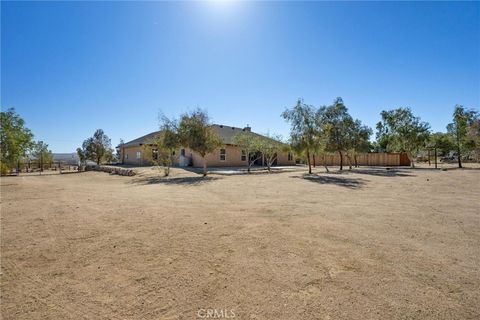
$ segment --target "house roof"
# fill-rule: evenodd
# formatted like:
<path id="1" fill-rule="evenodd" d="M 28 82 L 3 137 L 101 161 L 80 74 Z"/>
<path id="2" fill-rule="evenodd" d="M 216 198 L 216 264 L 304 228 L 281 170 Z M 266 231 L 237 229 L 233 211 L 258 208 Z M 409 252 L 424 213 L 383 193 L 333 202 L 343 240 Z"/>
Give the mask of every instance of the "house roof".
<path id="1" fill-rule="evenodd" d="M 117 146 L 118 147 L 122 146 L 125 147 L 140 146 L 144 144 L 147 141 L 153 138 L 160 133 L 160 131 L 156 131 L 154 132 L 153 132 L 135 139 Z"/>
<path id="2" fill-rule="evenodd" d="M 250 128 L 248 127 L 242 128 L 223 125 L 213 124 L 211 127 L 218 135 L 222 140 L 224 144 L 233 144 L 233 137 L 237 134 L 241 132 L 249 132 Z M 139 146 L 143 145 L 147 141 L 153 138 L 160 133 L 160 131 L 156 131 L 135 139 L 118 146 L 119 147 L 121 146 L 126 147 Z M 256 133 L 252 134 L 260 135 Z"/>
<path id="3" fill-rule="evenodd" d="M 249 127 L 243 128 L 234 127 L 230 126 L 214 124 L 213 123 L 212 128 L 218 135 L 222 140 L 224 144 L 228 144 L 232 145 L 233 143 L 233 137 L 238 134 L 242 132 L 250 132 L 254 134 L 259 135 L 258 134 L 251 132 Z"/>

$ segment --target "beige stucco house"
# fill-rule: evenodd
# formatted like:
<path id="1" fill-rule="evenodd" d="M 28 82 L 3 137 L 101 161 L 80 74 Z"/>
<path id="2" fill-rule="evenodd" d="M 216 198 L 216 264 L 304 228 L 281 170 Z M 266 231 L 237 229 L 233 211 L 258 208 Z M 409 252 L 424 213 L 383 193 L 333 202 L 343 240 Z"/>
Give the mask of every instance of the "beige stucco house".
<path id="1" fill-rule="evenodd" d="M 222 125 L 212 125 L 213 129 L 223 141 L 224 145 L 206 157 L 208 166 L 217 167 L 238 167 L 247 165 L 246 153 L 232 142 L 234 136 L 239 133 L 247 131 L 251 132 L 251 127 L 240 128 Z M 143 165 L 151 165 L 150 160 L 153 155 L 145 155 L 144 152 L 146 152 L 143 145 L 157 135 L 160 131 L 156 131 L 118 146 L 117 147 L 120 151 L 120 162 L 123 164 L 143 166 Z M 186 166 L 203 167 L 203 161 L 201 156 L 187 148 L 181 148 L 174 153 L 174 166 Z M 277 153 L 276 165 L 295 165 L 295 160 L 292 154 L 287 152 Z M 263 166 L 264 162 L 261 157 L 255 164 Z"/>

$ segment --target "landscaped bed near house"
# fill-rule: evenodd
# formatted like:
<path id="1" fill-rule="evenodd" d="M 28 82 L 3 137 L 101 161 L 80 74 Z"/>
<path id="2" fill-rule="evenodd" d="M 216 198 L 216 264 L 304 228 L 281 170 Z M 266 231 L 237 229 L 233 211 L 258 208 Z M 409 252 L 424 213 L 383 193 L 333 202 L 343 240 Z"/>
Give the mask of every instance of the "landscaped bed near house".
<path id="1" fill-rule="evenodd" d="M 161 178 L 157 169 L 145 168 L 132 177 L 93 172 L 65 175 L 6 177 L 1 179 L 2 318 L 10 319 L 202 319 L 212 308 L 239 319 L 474 319 L 480 317 L 480 211 L 477 200 L 480 196 L 480 169 L 437 171 L 424 167 L 419 169 L 360 168 L 339 173 L 335 167 L 330 175 L 318 167 L 311 176 L 302 171 L 288 171 L 275 174 L 227 175 L 212 174 L 204 178 L 194 172 L 173 168 L 171 177 Z"/>

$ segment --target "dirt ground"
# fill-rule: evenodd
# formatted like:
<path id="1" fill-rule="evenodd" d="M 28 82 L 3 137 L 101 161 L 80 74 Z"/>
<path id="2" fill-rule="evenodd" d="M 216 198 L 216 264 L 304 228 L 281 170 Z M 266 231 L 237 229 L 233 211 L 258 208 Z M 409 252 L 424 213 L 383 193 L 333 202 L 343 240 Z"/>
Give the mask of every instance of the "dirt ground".
<path id="1" fill-rule="evenodd" d="M 212 175 L 204 179 L 192 172 L 174 169 L 171 179 L 156 178 L 151 169 L 136 177 L 112 176 L 101 171 L 64 175 L 12 177 L 1 178 L 1 310 L 3 319 L 190 319 L 480 319 L 480 169 L 436 171 L 423 168 L 394 170 L 362 168 L 349 172 L 326 174 L 318 167 L 310 177 L 302 171 L 268 174 L 240 175 Z"/>

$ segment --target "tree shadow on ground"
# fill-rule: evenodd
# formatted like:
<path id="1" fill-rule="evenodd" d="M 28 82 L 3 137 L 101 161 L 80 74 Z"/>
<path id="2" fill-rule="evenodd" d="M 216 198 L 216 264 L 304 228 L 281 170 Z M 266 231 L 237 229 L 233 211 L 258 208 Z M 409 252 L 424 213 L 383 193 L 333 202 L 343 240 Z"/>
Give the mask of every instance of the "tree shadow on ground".
<path id="1" fill-rule="evenodd" d="M 351 170 L 344 170 L 344 173 L 352 173 L 368 175 L 376 176 L 389 177 L 413 177 L 417 176 L 408 172 L 404 171 L 405 169 L 383 168 L 355 168 Z"/>
<path id="2" fill-rule="evenodd" d="M 248 169 L 246 166 L 236 167 L 208 167 L 208 174 L 223 175 L 235 175 L 252 174 L 250 175 L 257 174 L 272 174 L 288 172 L 282 168 L 278 168 L 274 166 L 271 167 L 271 172 L 268 171 L 267 167 L 255 165 L 251 167 L 251 171 L 252 172 L 248 173 Z M 183 170 L 188 171 L 193 173 L 202 174 L 204 169 L 200 167 L 181 167 Z"/>
<path id="3" fill-rule="evenodd" d="M 206 176 L 207 177 L 199 176 L 197 177 L 144 177 L 133 179 L 132 183 L 136 184 L 145 185 L 156 184 L 175 185 L 198 186 L 221 178 Z"/>
<path id="4" fill-rule="evenodd" d="M 315 174 L 304 174 L 301 176 L 292 176 L 292 178 L 297 178 L 320 184 L 327 184 L 325 185 L 331 184 L 351 189 L 359 189 L 365 185 L 365 180 L 361 179 L 355 179 L 344 177 L 331 176 Z"/>

